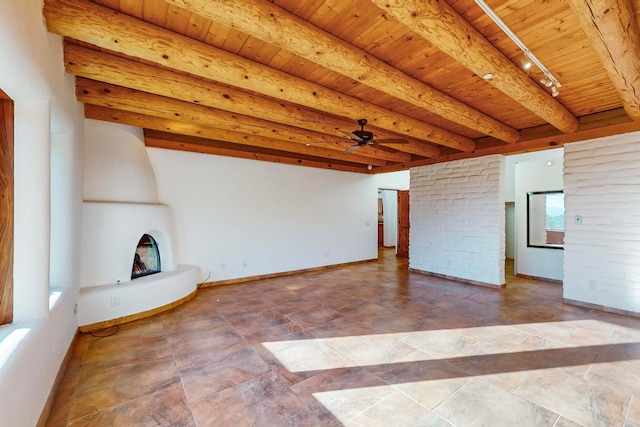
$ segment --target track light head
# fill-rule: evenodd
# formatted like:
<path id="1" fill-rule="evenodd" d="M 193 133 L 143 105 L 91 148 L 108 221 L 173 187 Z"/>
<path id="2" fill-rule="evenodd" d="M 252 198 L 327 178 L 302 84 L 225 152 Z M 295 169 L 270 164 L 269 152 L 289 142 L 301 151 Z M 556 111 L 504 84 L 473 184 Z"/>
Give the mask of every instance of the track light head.
<path id="1" fill-rule="evenodd" d="M 547 87 L 551 87 L 553 85 L 553 81 L 549 79 L 546 78 L 542 78 L 540 81 L 540 83 Z"/>
<path id="2" fill-rule="evenodd" d="M 526 54 L 525 56 L 521 61 L 521 65 L 524 71 L 527 71 L 531 69 L 533 64 L 532 62 Z"/>
<path id="3" fill-rule="evenodd" d="M 559 92 L 556 86 L 555 85 L 551 87 L 552 93 L 552 95 L 554 98 L 558 96 L 559 94 Z"/>

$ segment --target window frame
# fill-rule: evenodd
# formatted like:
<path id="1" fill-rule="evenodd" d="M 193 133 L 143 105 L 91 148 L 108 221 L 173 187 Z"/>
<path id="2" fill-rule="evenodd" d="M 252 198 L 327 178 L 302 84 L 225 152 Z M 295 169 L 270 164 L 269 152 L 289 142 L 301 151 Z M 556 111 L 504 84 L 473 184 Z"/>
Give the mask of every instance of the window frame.
<path id="1" fill-rule="evenodd" d="M 531 197 L 537 195 L 560 194 L 564 194 L 564 190 L 552 190 L 548 191 L 531 191 L 527 192 L 526 216 L 527 238 L 527 247 L 532 248 L 538 248 L 560 250 L 564 250 L 564 243 L 560 244 L 547 244 L 543 245 L 531 243 Z M 545 226 L 545 231 L 549 231 L 546 228 Z M 563 233 L 564 233 L 565 229 L 562 229 Z"/>
<path id="2" fill-rule="evenodd" d="M 14 210 L 14 101 L 0 89 L 0 325 L 8 324 L 13 322 L 13 294 L 14 286 L 13 282 Z"/>

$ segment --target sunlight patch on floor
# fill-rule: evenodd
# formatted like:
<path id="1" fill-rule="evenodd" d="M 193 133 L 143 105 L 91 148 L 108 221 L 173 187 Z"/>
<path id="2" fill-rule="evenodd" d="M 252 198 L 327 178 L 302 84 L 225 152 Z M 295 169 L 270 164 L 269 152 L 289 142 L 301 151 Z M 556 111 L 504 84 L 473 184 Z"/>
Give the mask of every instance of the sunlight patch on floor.
<path id="1" fill-rule="evenodd" d="M 640 331 L 599 320 L 588 319 L 567 321 L 505 325 L 451 329 L 428 330 L 409 332 L 268 342 L 261 343 L 290 371 L 297 372 L 334 369 L 348 367 L 380 365 L 461 357 L 469 357 L 544 350 L 567 349 L 582 345 L 601 345 L 625 343 L 640 341 Z M 589 342 L 580 342 L 581 333 L 587 330 L 600 332 L 591 336 Z"/>

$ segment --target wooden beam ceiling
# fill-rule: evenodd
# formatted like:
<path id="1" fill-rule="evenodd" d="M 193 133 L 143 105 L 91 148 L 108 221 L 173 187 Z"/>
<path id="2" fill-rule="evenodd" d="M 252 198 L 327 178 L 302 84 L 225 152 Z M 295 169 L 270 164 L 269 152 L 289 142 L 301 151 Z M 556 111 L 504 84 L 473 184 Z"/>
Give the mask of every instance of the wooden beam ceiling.
<path id="1" fill-rule="evenodd" d="M 421 139 L 464 151 L 472 151 L 475 146 L 474 142 L 470 139 L 406 116 L 401 115 L 268 67 L 245 59 L 205 44 L 121 14 L 85 0 L 47 0 L 44 7 L 44 13 L 48 30 L 54 33 L 67 36 L 106 49 L 142 59 L 161 66 L 209 79 L 285 101 L 303 105 L 312 105 L 316 109 L 356 120 L 364 116 L 375 117 L 374 124 L 378 127 L 417 139 Z"/>
<path id="2" fill-rule="evenodd" d="M 630 2 L 626 0 L 568 0 L 569 4 L 578 18 L 583 30 L 591 41 L 621 98 L 625 111 L 634 120 L 640 120 L 640 32 Z"/>
<path id="3" fill-rule="evenodd" d="M 284 49 L 321 66 L 332 70 L 404 101 L 433 112 L 450 120 L 507 142 L 516 142 L 519 137 L 518 131 L 419 81 L 390 66 L 378 59 L 305 21 L 265 0 L 251 0 L 239 2 L 200 0 L 166 0 L 170 3 L 186 8 L 190 11 Z"/>
<path id="4" fill-rule="evenodd" d="M 261 137 L 252 136 L 237 132 L 213 128 L 193 123 L 188 123 L 120 110 L 85 103 L 85 117 L 92 119 L 139 127 L 161 132 L 200 138 L 212 141 L 223 142 L 230 142 L 245 146 L 249 146 L 292 153 L 299 153 L 304 155 L 326 159 L 330 161 L 337 161 L 355 163 L 363 165 L 382 166 L 387 165 L 387 161 L 377 159 L 360 154 L 349 154 L 337 150 L 318 147 L 310 147 L 296 143 Z M 172 146 L 165 144 L 162 148 L 182 149 L 177 143 Z M 164 136 L 165 141 L 171 140 Z"/>
<path id="5" fill-rule="evenodd" d="M 337 138 L 314 132 L 307 132 L 296 128 L 246 116 L 242 116 L 209 107 L 192 104 L 143 92 L 77 77 L 76 86 L 76 95 L 78 100 L 87 104 L 98 105 L 155 117 L 169 119 L 237 132 L 243 134 L 303 144 L 325 143 L 324 148 L 333 146 L 338 150 L 344 151 L 353 144 L 345 142 L 338 142 Z M 410 155 L 400 152 L 394 153 L 374 147 L 366 147 L 367 156 L 397 162 L 410 161 Z"/>
<path id="6" fill-rule="evenodd" d="M 489 73 L 493 76 L 488 82 L 535 114 L 565 133 L 577 131 L 578 121 L 571 113 L 488 41 L 450 6 L 445 1 L 436 0 L 370 0 L 375 4 L 423 37 L 431 43 L 479 76 Z"/>
<path id="7" fill-rule="evenodd" d="M 153 94 L 249 116 L 325 134 L 338 136 L 345 140 L 344 131 L 350 131 L 356 126 L 356 122 L 338 117 L 330 117 L 311 109 L 305 109 L 297 105 L 258 96 L 233 88 L 198 78 L 155 67 L 69 43 L 64 43 L 65 70 L 72 74 Z M 440 154 L 438 147 L 412 138 L 407 138 L 408 144 L 402 151 L 428 157 L 436 157 Z M 379 138 L 399 138 L 397 134 L 373 129 Z M 407 161 L 408 157 L 396 160 Z"/>
<path id="8" fill-rule="evenodd" d="M 495 10 L 563 83 L 560 97 L 554 99 L 539 82 L 542 73 L 534 67 L 527 75 L 517 64 L 523 52 L 470 0 L 323 0 L 311 3 L 294 0 L 138 0 L 44 0 L 43 12 L 48 31 L 64 36 L 64 70 L 76 76 L 76 97 L 85 104 L 85 117 L 145 128 L 146 143 L 151 146 L 364 173 L 400 170 L 422 165 L 499 153 L 503 154 L 550 148 L 578 140 L 640 130 L 640 38 L 638 31 L 640 0 L 578 0 L 542 2 L 515 0 L 496 5 Z M 369 119 L 366 130 L 373 133 L 376 144 L 364 144 L 351 154 L 344 151 L 356 143 L 344 134 L 355 130 L 359 118 Z M 385 144 L 384 139 L 406 139 L 406 144 Z M 494 75 L 490 81 L 479 77 L 488 72 Z"/>

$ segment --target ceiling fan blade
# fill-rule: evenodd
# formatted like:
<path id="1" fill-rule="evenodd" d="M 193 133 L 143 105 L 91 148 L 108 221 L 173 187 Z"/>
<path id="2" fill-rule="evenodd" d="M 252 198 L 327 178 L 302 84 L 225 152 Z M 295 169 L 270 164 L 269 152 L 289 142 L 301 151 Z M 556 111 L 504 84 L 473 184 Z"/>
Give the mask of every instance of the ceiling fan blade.
<path id="1" fill-rule="evenodd" d="M 408 143 L 408 141 L 404 139 L 376 139 L 375 141 L 376 143 L 389 144 L 399 143 L 403 144 Z"/>
<path id="2" fill-rule="evenodd" d="M 345 150 L 345 153 L 350 153 L 360 148 L 360 145 L 353 145 Z"/>
<path id="3" fill-rule="evenodd" d="M 351 132 L 342 131 L 340 131 L 346 135 L 351 139 L 357 142 L 364 142 L 364 140 Z"/>

